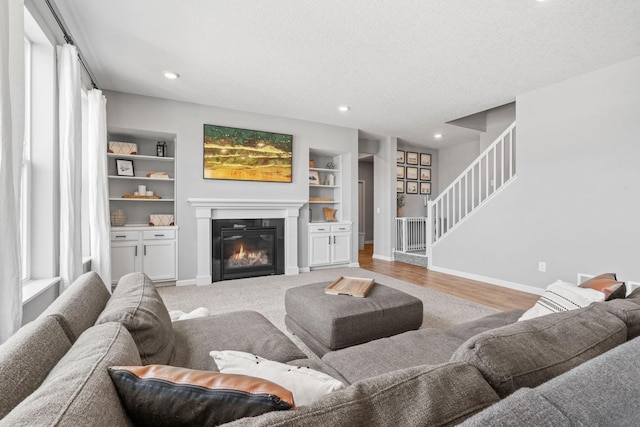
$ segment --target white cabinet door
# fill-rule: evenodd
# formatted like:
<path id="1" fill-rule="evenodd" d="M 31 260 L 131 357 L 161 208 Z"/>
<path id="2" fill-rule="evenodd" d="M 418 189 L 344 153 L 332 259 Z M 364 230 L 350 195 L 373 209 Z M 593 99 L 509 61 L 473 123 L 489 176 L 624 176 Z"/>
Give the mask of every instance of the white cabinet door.
<path id="1" fill-rule="evenodd" d="M 143 241 L 143 262 L 142 271 L 152 280 L 172 280 L 176 278 L 176 272 L 175 261 L 176 257 L 175 250 L 175 240 L 157 240 L 153 241 Z"/>
<path id="2" fill-rule="evenodd" d="M 351 233 L 347 232 L 348 233 L 334 233 L 332 237 L 331 254 L 331 263 L 350 263 L 351 243 Z"/>
<path id="3" fill-rule="evenodd" d="M 123 275 L 134 272 L 139 271 L 138 261 L 139 249 L 137 241 L 124 241 L 122 242 L 112 242 L 111 249 L 111 277 L 112 283 L 117 283 L 118 281 Z"/>
<path id="4" fill-rule="evenodd" d="M 311 233 L 309 236 L 309 262 L 310 266 L 327 265 L 331 263 L 331 239 L 332 237 L 330 233 Z"/>

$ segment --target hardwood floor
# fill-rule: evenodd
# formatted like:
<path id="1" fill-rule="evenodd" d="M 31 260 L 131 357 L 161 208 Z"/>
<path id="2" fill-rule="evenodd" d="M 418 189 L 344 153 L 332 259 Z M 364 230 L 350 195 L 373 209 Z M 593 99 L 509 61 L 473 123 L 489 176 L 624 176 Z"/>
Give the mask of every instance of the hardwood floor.
<path id="1" fill-rule="evenodd" d="M 505 311 L 516 309 L 527 309 L 533 306 L 538 299 L 538 295 L 523 292 L 481 282 L 458 277 L 428 270 L 424 267 L 417 266 L 395 261 L 391 262 L 373 259 L 373 244 L 365 244 L 365 249 L 359 252 L 359 263 L 361 268 L 376 272 L 415 284 Z"/>

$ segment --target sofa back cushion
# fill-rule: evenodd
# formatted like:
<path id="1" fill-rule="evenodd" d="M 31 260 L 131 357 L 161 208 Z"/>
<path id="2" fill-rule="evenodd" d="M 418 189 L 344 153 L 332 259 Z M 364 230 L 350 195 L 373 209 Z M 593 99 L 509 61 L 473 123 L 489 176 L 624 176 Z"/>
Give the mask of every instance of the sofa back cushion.
<path id="1" fill-rule="evenodd" d="M 57 318 L 64 328 L 72 343 L 87 329 L 95 324 L 97 318 L 104 308 L 110 297 L 110 293 L 98 274 L 94 272 L 89 272 L 82 275 L 77 279 L 65 290 L 61 294 L 39 317 L 44 317 L 48 316 Z"/>
<path id="2" fill-rule="evenodd" d="M 391 372 L 355 383 L 345 389 L 334 392 L 309 405 L 282 412 L 272 412 L 256 418 L 245 418 L 231 424 L 235 427 L 244 426 L 338 426 L 440 426 L 452 426 L 493 404 L 500 399 L 474 366 L 461 363 L 448 363 L 443 365 L 431 366 L 419 366 Z"/>
<path id="3" fill-rule="evenodd" d="M 56 319 L 52 317 L 45 317 L 34 320 L 21 328 L 4 343 L 0 347 L 0 420 L 17 405 L 39 387 L 51 370 L 71 347 L 71 343 L 65 332 Z"/>
<path id="4" fill-rule="evenodd" d="M 597 310 L 602 310 L 618 317 L 626 324 L 627 330 L 627 340 L 631 340 L 639 336 L 640 336 L 640 300 L 615 299 L 607 302 L 594 303 L 593 308 Z"/>
<path id="5" fill-rule="evenodd" d="M 2 421 L 3 425 L 18 426 L 44 425 L 51 426 L 72 426 L 95 425 L 125 426 L 132 425 L 123 408 L 107 370 L 108 366 L 125 364 L 130 365 L 141 364 L 136 346 L 127 330 L 120 323 L 107 323 L 90 328 L 81 335 L 73 346 L 52 370 L 40 387 L 11 411 Z"/>
<path id="6" fill-rule="evenodd" d="M 501 397 L 505 397 L 521 387 L 535 387 L 626 341 L 627 333 L 625 323 L 612 314 L 590 307 L 571 311 L 551 314 L 509 325 L 479 334 L 465 342 L 452 356 L 451 361 L 466 362 L 476 366 Z"/>
<path id="7" fill-rule="evenodd" d="M 97 324 L 109 322 L 120 322 L 126 327 L 138 347 L 141 360 L 143 364 L 169 364 L 174 352 L 175 340 L 170 316 L 152 281 L 144 273 L 132 273 L 122 277 L 113 293 L 104 310 L 97 320 Z"/>

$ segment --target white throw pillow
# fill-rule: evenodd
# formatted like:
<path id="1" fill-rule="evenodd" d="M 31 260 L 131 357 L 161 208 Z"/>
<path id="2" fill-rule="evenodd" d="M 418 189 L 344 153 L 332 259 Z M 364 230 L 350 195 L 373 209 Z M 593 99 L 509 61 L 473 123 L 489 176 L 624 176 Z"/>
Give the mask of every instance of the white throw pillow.
<path id="1" fill-rule="evenodd" d="M 587 288 L 581 288 L 574 284 L 569 283 L 558 280 L 549 285 L 544 293 L 532 308 L 523 314 L 519 319 L 519 321 L 525 320 L 552 313 L 560 312 L 585 307 L 594 302 L 605 301 L 605 293 Z"/>
<path id="2" fill-rule="evenodd" d="M 343 383 L 326 374 L 306 367 L 293 366 L 278 362 L 268 360 L 252 354 L 244 352 L 227 350 L 228 351 L 211 351 L 210 355 L 215 361 L 221 373 L 246 375 L 271 381 L 289 390 L 293 393 L 295 405 L 300 406 L 308 405 L 323 396 L 337 390 L 344 388 Z"/>

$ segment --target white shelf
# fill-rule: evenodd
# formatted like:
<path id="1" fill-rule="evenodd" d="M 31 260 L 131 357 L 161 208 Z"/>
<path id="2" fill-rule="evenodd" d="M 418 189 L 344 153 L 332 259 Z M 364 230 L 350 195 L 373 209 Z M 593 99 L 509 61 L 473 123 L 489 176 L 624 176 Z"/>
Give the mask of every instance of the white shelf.
<path id="1" fill-rule="evenodd" d="M 127 176 L 109 175 L 108 178 L 111 179 L 133 180 L 140 180 L 157 181 L 161 181 L 172 182 L 176 179 L 172 178 L 157 178 L 138 176 Z"/>
<path id="2" fill-rule="evenodd" d="M 338 169 L 319 168 L 318 168 L 309 168 L 310 171 L 327 172 L 340 172 L 340 170 Z"/>
<path id="3" fill-rule="evenodd" d="M 110 201 L 116 201 L 137 202 L 174 202 L 174 198 L 168 199 L 170 198 L 153 199 L 131 198 L 109 198 Z"/>
<path id="4" fill-rule="evenodd" d="M 324 184 L 314 185 L 310 184 L 309 187 L 312 188 L 340 188 L 340 185 L 322 185 Z"/>
<path id="5" fill-rule="evenodd" d="M 164 157 L 144 155 L 129 155 L 125 154 L 107 153 L 108 158 L 128 159 L 137 160 L 144 160 L 161 161 L 172 162 L 176 159 L 173 157 Z"/>
<path id="6" fill-rule="evenodd" d="M 309 204 L 337 204 L 342 203 L 339 201 L 309 201 Z"/>

